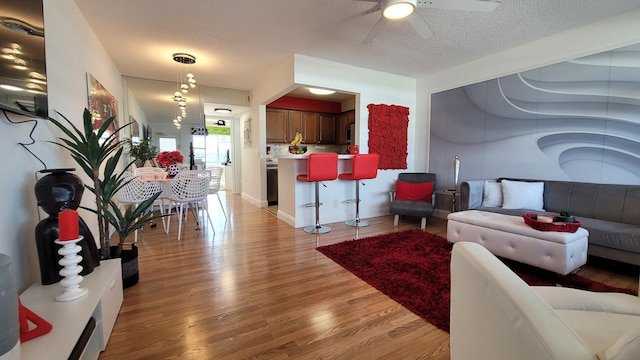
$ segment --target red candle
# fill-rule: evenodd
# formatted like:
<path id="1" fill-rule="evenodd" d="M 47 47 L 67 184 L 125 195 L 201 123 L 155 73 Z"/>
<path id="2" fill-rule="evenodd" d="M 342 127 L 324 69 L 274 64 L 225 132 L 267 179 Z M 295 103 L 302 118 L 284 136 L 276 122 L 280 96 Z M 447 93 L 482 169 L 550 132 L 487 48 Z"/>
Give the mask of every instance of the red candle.
<path id="1" fill-rule="evenodd" d="M 59 229 L 59 240 L 64 241 L 70 240 L 74 240 L 79 238 L 79 221 L 78 212 L 72 209 L 68 209 L 60 212 L 58 225 Z"/>

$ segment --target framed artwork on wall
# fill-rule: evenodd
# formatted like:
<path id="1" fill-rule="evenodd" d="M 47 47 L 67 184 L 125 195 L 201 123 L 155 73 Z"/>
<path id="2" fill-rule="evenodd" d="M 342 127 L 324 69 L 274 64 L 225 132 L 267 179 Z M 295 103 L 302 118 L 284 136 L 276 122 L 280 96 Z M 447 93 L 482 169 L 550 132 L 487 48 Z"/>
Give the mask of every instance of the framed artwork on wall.
<path id="1" fill-rule="evenodd" d="M 136 143 L 140 142 L 140 133 L 139 124 L 136 119 L 132 116 L 130 115 L 129 117 L 131 125 L 130 126 L 130 133 L 132 142 Z"/>
<path id="2" fill-rule="evenodd" d="M 92 115 L 93 130 L 98 129 L 104 121 L 111 117 L 115 117 L 114 121 L 109 128 L 109 132 L 107 136 L 114 132 L 119 128 L 118 109 L 117 99 L 96 79 L 89 73 L 87 73 L 88 91 L 88 108 Z"/>
<path id="3" fill-rule="evenodd" d="M 247 149 L 251 148 L 252 143 L 251 124 L 251 118 L 249 118 L 245 120 L 244 125 L 244 148 Z"/>

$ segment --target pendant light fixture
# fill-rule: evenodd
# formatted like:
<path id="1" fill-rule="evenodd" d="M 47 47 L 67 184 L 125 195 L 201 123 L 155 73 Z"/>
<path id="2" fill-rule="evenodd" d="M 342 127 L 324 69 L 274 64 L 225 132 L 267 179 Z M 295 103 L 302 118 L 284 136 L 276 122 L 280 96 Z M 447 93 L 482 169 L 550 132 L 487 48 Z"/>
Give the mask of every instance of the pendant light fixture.
<path id="1" fill-rule="evenodd" d="M 187 71 L 187 67 L 196 63 L 196 57 L 190 54 L 184 53 L 174 53 L 172 57 L 174 61 L 180 64 L 180 71 L 178 72 L 176 84 L 176 90 L 172 98 L 178 105 L 178 111 L 180 115 L 176 116 L 173 121 L 174 125 L 179 129 L 181 128 L 181 121 L 187 116 L 186 107 L 188 100 L 186 96 L 190 89 L 195 88 L 197 83 L 195 77 L 192 72 Z M 183 77 L 183 73 L 187 73 L 185 77 Z"/>

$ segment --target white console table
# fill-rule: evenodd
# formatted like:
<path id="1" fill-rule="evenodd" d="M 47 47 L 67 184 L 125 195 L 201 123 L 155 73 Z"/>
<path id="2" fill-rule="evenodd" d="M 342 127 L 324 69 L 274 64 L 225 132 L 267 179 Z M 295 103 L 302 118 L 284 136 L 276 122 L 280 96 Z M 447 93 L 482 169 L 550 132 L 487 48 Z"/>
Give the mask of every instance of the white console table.
<path id="1" fill-rule="evenodd" d="M 51 360 L 68 358 L 91 317 L 96 320 L 96 327 L 85 348 L 81 359 L 97 359 L 100 352 L 105 349 L 123 300 L 122 280 L 120 259 L 102 260 L 100 266 L 96 267 L 93 272 L 86 276 L 80 286 L 88 289 L 88 294 L 81 298 L 67 302 L 57 302 L 53 297 L 63 290 L 59 283 L 43 286 L 39 281 L 27 289 L 20 297 L 22 304 L 51 324 L 53 328 L 51 332 L 22 343 L 20 347 L 21 359 L 25 360 L 38 359 L 46 359 Z"/>

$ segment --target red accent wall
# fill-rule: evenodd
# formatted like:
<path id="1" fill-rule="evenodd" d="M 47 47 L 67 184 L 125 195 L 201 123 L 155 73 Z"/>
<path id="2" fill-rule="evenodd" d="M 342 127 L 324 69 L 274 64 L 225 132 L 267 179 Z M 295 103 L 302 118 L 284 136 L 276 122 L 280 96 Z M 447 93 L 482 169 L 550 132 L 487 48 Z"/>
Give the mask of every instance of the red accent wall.
<path id="1" fill-rule="evenodd" d="M 274 107 L 288 109 L 319 112 L 330 113 L 342 113 L 341 104 L 342 103 L 322 100 L 298 98 L 289 96 L 284 96 L 267 105 L 269 107 Z"/>

